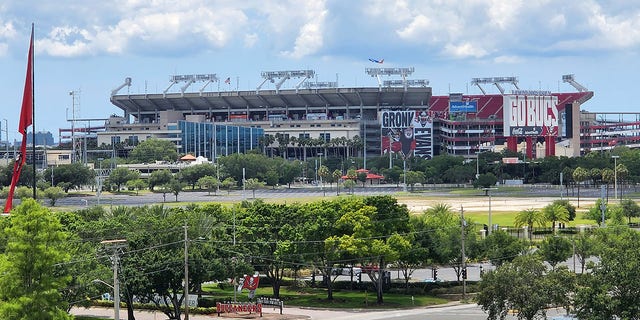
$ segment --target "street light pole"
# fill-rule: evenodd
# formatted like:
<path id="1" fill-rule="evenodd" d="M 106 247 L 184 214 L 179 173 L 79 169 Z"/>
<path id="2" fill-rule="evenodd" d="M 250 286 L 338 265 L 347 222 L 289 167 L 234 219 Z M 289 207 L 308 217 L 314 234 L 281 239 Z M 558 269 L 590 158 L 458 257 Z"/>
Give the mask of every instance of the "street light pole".
<path id="1" fill-rule="evenodd" d="M 188 231 L 187 233 L 188 227 L 187 222 L 185 219 L 184 230 L 184 298 L 183 296 L 184 301 L 185 315 L 184 320 L 189 320 L 189 286 L 188 263 Z"/>
<path id="2" fill-rule="evenodd" d="M 112 260 L 113 264 L 114 280 L 113 288 L 114 294 L 113 301 L 114 299 L 114 320 L 120 320 L 119 313 L 120 315 L 120 302 L 119 283 L 118 274 L 120 254 L 121 254 L 120 250 L 126 246 L 126 240 L 122 239 L 115 240 L 105 240 L 100 243 L 104 245 L 113 250 L 113 256 Z"/>
<path id="3" fill-rule="evenodd" d="M 5 140 L 6 138 L 5 145 L 6 148 L 5 155 L 4 159 L 8 158 L 9 150 L 9 146 L 8 127 L 8 120 L 5 118 L 1 119 L 5 122 L 4 131 L 5 129 Z"/>
<path id="4" fill-rule="evenodd" d="M 612 156 L 612 157 L 614 160 L 614 198 L 616 201 L 618 196 L 617 183 L 617 159 L 620 157 L 616 155 Z"/>
<path id="5" fill-rule="evenodd" d="M 488 229 L 487 235 L 491 235 L 492 231 L 492 201 L 491 190 L 494 188 L 484 188 L 481 190 L 484 190 L 487 194 L 489 197 L 488 219 L 489 228 Z"/>

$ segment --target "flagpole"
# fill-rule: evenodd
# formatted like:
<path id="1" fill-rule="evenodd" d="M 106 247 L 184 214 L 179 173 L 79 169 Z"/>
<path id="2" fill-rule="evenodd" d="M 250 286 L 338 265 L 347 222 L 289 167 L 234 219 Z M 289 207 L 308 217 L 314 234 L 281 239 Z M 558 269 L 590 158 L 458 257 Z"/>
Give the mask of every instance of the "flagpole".
<path id="1" fill-rule="evenodd" d="M 31 79 L 32 79 L 31 85 L 32 89 L 31 91 L 32 97 L 31 96 L 32 102 L 32 159 L 33 177 L 32 181 L 33 199 L 35 200 L 37 199 L 36 180 L 37 175 L 36 174 L 36 138 L 35 115 L 35 79 L 34 75 L 35 59 L 35 50 L 31 50 L 31 55 L 30 59 L 32 60 Z M 34 39 L 34 23 L 32 23 L 32 28 L 31 39 Z"/>
<path id="2" fill-rule="evenodd" d="M 20 119 L 18 127 L 18 132 L 22 135 L 22 139 L 20 148 L 20 152 L 14 163 L 11 179 L 11 183 L 5 204 L 4 211 L 5 215 L 12 210 L 12 202 L 15 188 L 18 183 L 22 170 L 23 165 L 26 163 L 28 127 L 33 124 L 33 113 L 34 109 L 33 102 L 34 95 L 33 86 L 34 75 L 32 62 L 34 55 L 33 47 L 34 31 L 34 24 L 32 23 L 31 37 L 30 40 L 26 76 L 20 115 Z M 35 165 L 35 130 L 33 130 L 33 147 L 34 153 L 33 192 L 34 200 L 36 196 Z"/>

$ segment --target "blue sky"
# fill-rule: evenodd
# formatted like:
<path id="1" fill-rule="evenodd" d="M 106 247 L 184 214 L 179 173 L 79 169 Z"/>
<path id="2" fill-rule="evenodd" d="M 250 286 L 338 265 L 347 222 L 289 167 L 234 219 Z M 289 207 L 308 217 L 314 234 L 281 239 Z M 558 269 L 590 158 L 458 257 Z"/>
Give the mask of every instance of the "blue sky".
<path id="1" fill-rule="evenodd" d="M 127 77 L 132 77 L 131 93 L 160 92 L 168 86 L 170 75 L 216 73 L 221 80 L 230 77 L 243 90 L 254 89 L 261 82 L 260 71 L 314 69 L 319 81 L 339 81 L 339 86 L 375 86 L 377 81 L 364 73 L 366 67 L 416 67 L 412 79 L 428 79 L 436 96 L 456 92 L 479 94 L 479 89 L 468 85 L 472 77 L 517 76 L 522 89 L 538 89 L 567 92 L 575 89 L 560 81 L 563 74 L 575 74 L 576 80 L 595 92 L 595 96 L 582 108 L 591 111 L 615 111 L 640 112 L 640 104 L 635 96 L 640 63 L 640 3 L 626 0 L 578 1 L 552 0 L 526 1 L 522 0 L 412 1 L 371 0 L 367 1 L 319 0 L 313 1 L 280 0 L 242 1 L 207 0 L 114 0 L 92 1 L 70 0 L 5 0 L 0 5 L 0 88 L 2 95 L 0 119 L 8 119 L 10 141 L 15 139 L 25 73 L 30 25 L 35 22 L 36 74 L 36 130 L 51 131 L 57 141 L 58 127 L 69 127 L 66 114 L 71 114 L 72 97 L 68 92 L 77 91 L 76 116 L 82 118 L 104 118 L 121 111 L 109 103 L 109 93 Z M 384 65 L 372 64 L 367 58 L 384 59 Z M 496 88 L 486 87 L 490 93 L 496 93 Z M 293 80 L 283 87 L 291 87 Z"/>

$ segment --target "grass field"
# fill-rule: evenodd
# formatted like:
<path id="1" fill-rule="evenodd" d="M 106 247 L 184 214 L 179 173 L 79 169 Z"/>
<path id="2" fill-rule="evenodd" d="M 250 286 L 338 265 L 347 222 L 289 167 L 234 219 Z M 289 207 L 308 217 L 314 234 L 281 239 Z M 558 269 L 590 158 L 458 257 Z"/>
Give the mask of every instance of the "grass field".
<path id="1" fill-rule="evenodd" d="M 327 290 L 316 288 L 305 288 L 291 289 L 283 286 L 280 290 L 281 299 L 285 301 L 285 305 L 304 307 L 319 307 L 352 309 L 363 308 L 408 308 L 418 306 L 427 306 L 447 303 L 449 300 L 426 295 L 417 295 L 413 296 L 395 293 L 384 293 L 384 306 L 376 306 L 376 293 L 371 291 L 347 290 L 334 290 L 332 301 L 327 300 Z M 233 300 L 233 294 L 231 286 L 223 290 L 214 285 L 205 285 L 202 290 L 211 294 L 211 298 L 218 300 Z M 264 287 L 256 290 L 256 296 L 273 296 L 273 291 L 271 287 Z M 247 290 L 237 294 L 237 301 L 247 301 Z"/>

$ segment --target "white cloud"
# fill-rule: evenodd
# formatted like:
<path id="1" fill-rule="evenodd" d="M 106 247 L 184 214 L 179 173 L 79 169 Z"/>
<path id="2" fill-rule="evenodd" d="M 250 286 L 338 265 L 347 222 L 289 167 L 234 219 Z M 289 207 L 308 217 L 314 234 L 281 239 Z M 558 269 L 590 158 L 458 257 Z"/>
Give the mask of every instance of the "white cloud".
<path id="1" fill-rule="evenodd" d="M 484 49 L 478 45 L 467 42 L 457 45 L 449 44 L 445 45 L 444 50 L 445 53 L 452 56 L 456 58 L 467 58 L 471 57 L 476 58 L 480 58 L 484 57 L 489 53 Z"/>
<path id="2" fill-rule="evenodd" d="M 323 47 L 323 28 L 328 11 L 325 7 L 325 1 L 315 1 L 313 2 L 307 2 L 308 7 L 306 9 L 306 21 L 302 27 L 300 28 L 292 51 L 282 51 L 283 55 L 298 59 L 315 53 Z"/>
<path id="3" fill-rule="evenodd" d="M 608 15 L 602 12 L 602 8 L 596 6 L 592 15 L 589 20 L 589 24 L 593 27 L 597 34 L 596 38 L 602 47 L 612 46 L 618 48 L 626 48 L 640 45 L 640 9 L 636 9 L 636 11 L 626 15 Z"/>
<path id="4" fill-rule="evenodd" d="M 11 38 L 15 36 L 16 35 L 16 31 L 15 30 L 12 22 L 6 22 L 2 24 L 0 24 L 0 39 L 3 38 Z"/>
<path id="5" fill-rule="evenodd" d="M 34 15 L 43 16 L 46 23 L 40 23 L 38 50 L 54 56 L 71 57 L 110 54 L 126 54 L 163 55 L 186 54 L 231 46 L 260 49 L 289 58 L 298 59 L 319 53 L 333 55 L 362 55 L 353 51 L 362 48 L 386 51 L 386 43 L 416 52 L 471 59 L 488 58 L 501 61 L 507 57 L 551 55 L 584 54 L 585 50 L 610 51 L 622 49 L 638 50 L 640 46 L 640 6 L 628 1 L 614 0 L 587 0 L 581 1 L 543 0 L 528 2 L 521 0 L 373 0 L 366 4 L 333 0 L 304 1 L 292 0 L 248 0 L 237 2 L 222 0 L 184 0 L 177 2 L 165 0 L 105 0 L 100 2 L 68 0 L 34 6 Z M 5 40 L 15 35 L 14 24 L 0 20 L 0 43 L 12 44 Z M 24 6 L 15 5 L 2 6 L 2 15 L 9 17 L 24 15 Z M 329 52 L 331 45 L 347 52 Z"/>
<path id="6" fill-rule="evenodd" d="M 130 14 L 125 14 L 112 24 L 102 25 L 90 25 L 83 27 L 55 27 L 49 37 L 41 40 L 41 50 L 55 56 L 79 56 L 105 53 L 116 54 L 132 51 L 140 51 L 152 54 L 163 54 L 159 52 L 146 52 L 164 47 L 167 51 L 194 50 L 194 46 L 198 48 L 207 47 L 220 47 L 225 46 L 236 32 L 246 24 L 247 18 L 241 10 L 230 8 L 218 8 L 208 7 L 203 5 L 191 7 L 179 5 L 169 7 L 162 5 L 157 6 L 141 7 L 145 3 L 137 1 L 130 1 L 122 4 L 131 10 Z"/>
<path id="7" fill-rule="evenodd" d="M 244 47 L 249 48 L 254 47 L 257 42 L 259 38 L 259 36 L 255 33 L 249 33 L 251 34 L 246 34 L 244 38 Z"/>
<path id="8" fill-rule="evenodd" d="M 523 61 L 525 60 L 521 57 L 517 56 L 498 56 L 492 60 L 495 61 L 493 62 L 500 64 L 517 64 L 525 62 Z"/>
<path id="9" fill-rule="evenodd" d="M 0 24 L 0 56 L 5 56 L 8 52 L 8 48 L 9 48 L 8 44 L 4 42 L 5 39 L 9 39 L 14 37 L 16 33 L 12 23 L 11 22 L 7 22 L 3 24 Z"/>

